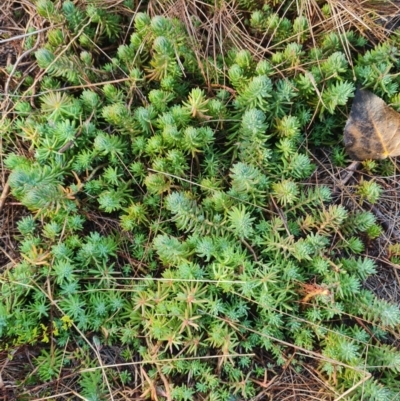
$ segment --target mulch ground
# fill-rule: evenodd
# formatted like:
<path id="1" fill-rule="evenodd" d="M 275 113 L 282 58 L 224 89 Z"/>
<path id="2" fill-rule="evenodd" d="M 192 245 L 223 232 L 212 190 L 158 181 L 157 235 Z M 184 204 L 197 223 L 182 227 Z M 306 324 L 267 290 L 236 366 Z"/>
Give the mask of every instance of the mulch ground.
<path id="1" fill-rule="evenodd" d="M 387 248 L 388 244 L 397 242 L 400 237 L 400 189 L 397 174 L 387 178 L 379 178 L 378 182 L 386 189 L 382 199 L 373 211 L 385 229 L 384 235 L 378 240 L 371 243 L 366 252 L 376 260 L 379 267 L 378 272 L 366 281 L 365 286 L 382 298 L 400 304 L 400 266 L 389 262 L 387 258 Z M 10 112 L 10 103 L 6 98 L 15 88 L 17 83 L 10 74 L 13 65 L 18 61 L 18 71 L 22 73 L 30 69 L 31 64 L 28 56 L 26 60 L 19 59 L 24 52 L 23 44 L 27 27 L 32 19 L 38 18 L 34 14 L 34 7 L 30 2 L 9 0 L 0 0 L 0 118 Z M 19 260 L 17 222 L 28 212 L 8 194 L 7 185 L 8 172 L 3 167 L 3 158 L 6 151 L 2 146 L 2 139 L 0 134 L 0 200 L 3 195 L 8 195 L 4 203 L 0 202 L 0 275 L 6 270 L 12 268 Z M 27 347 L 17 348 L 11 360 L 7 352 L 0 352 L 0 401 L 10 401 L 16 399 L 15 384 L 18 379 L 23 380 L 26 373 L 26 367 L 30 367 L 30 355 L 32 351 Z M 296 373 L 293 369 L 289 368 L 282 373 L 275 387 L 271 385 L 264 395 L 267 400 L 268 394 L 275 393 L 275 399 L 293 399 L 303 400 L 310 399 L 309 385 L 313 380 L 317 381 L 317 375 L 310 363 L 310 378 Z M 349 206 L 354 200 L 351 187 L 357 183 L 360 177 L 360 173 L 355 173 L 343 193 L 341 201 Z M 333 171 L 331 165 L 321 166 L 320 176 L 326 175 L 327 170 Z M 321 400 L 330 398 L 322 394 L 312 394 Z M 393 345 L 399 345 L 400 339 L 393 337 Z M 42 28 L 38 22 L 36 29 Z M 341 181 L 338 173 L 337 180 Z M 296 388 L 296 395 L 292 394 Z M 9 40 L 14 37 L 18 39 Z"/>

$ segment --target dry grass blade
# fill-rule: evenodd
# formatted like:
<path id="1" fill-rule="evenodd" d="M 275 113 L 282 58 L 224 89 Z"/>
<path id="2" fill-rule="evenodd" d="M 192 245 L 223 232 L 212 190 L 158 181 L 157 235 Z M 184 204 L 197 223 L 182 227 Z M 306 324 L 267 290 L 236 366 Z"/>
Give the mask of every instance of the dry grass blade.
<path id="1" fill-rule="evenodd" d="M 16 72 L 25 76 L 32 73 L 35 67 L 33 60 L 28 57 L 39 45 L 43 40 L 42 31 L 49 29 L 43 26 L 44 20 L 36 13 L 34 5 L 26 1 L 17 1 L 9 0 L 2 3 L 0 11 L 0 25 L 2 29 L 0 32 L 0 43 L 4 40 L 4 44 L 0 46 L 0 88 L 5 92 L 5 97 L 0 104 L 0 110 L 4 112 L 9 109 L 12 105 L 9 100 L 9 91 L 16 92 L 24 79 L 15 79 Z M 31 29 L 38 35 L 32 46 L 25 47 L 25 42 L 32 36 Z"/>
<path id="2" fill-rule="evenodd" d="M 213 4 L 197 1 L 171 0 L 165 1 L 151 0 L 148 6 L 149 14 L 154 15 L 163 15 L 177 18 L 183 21 L 192 40 L 192 45 L 197 51 L 198 59 L 204 74 L 208 75 L 217 65 L 216 60 L 226 46 L 232 46 L 242 49 L 248 49 L 256 58 L 261 58 L 276 48 L 290 41 L 296 41 L 296 37 L 291 37 L 277 43 L 272 44 L 276 31 L 267 35 L 267 30 L 260 36 L 255 35 L 244 20 L 250 16 L 243 13 L 240 6 L 240 2 L 223 1 Z M 341 35 L 350 30 L 357 31 L 372 43 L 380 43 L 386 40 L 397 24 L 396 17 L 399 13 L 400 7 L 396 2 L 385 2 L 377 0 L 364 0 L 348 1 L 328 0 L 323 11 L 320 4 L 314 0 L 286 0 L 278 4 L 276 11 L 281 17 L 305 16 L 309 22 L 311 41 L 308 45 L 315 46 L 318 37 L 329 32 L 336 32 Z M 348 60 L 351 66 L 351 46 L 343 34 L 340 38 Z M 207 66 L 207 57 L 212 57 L 214 61 L 211 66 Z"/>
<path id="3" fill-rule="evenodd" d="M 308 14 L 313 25 L 314 34 L 316 35 L 322 32 L 329 32 L 334 31 L 341 33 L 354 29 L 373 43 L 379 43 L 385 40 L 392 30 L 395 24 L 394 18 L 398 13 L 399 9 L 399 5 L 394 2 L 367 0 L 355 0 L 349 1 L 327 0 L 327 9 L 329 9 L 330 15 L 323 15 L 317 3 L 311 0 L 303 0 L 307 4 L 303 8 L 307 10 Z"/>
<path id="4" fill-rule="evenodd" d="M 86 331 L 84 320 L 80 329 L 79 323 L 71 323 L 72 329 L 80 340 L 76 342 L 72 336 L 68 339 L 68 349 L 71 350 L 71 365 L 59 369 L 48 381 L 42 380 L 41 384 L 28 385 L 35 380 L 39 367 L 35 360 L 45 346 L 21 347 L 16 352 L 20 358 L 8 359 L 8 356 L 0 353 L 0 400 L 2 387 L 17 389 L 19 385 L 23 391 L 22 397 L 38 400 L 57 399 L 86 399 L 80 388 L 84 386 L 79 381 L 80 374 L 99 373 L 101 384 L 99 387 L 104 387 L 104 399 L 122 400 L 123 399 L 143 399 L 145 398 L 174 400 L 173 399 L 189 399 L 190 397 L 174 397 L 179 386 L 190 386 L 193 389 L 193 400 L 204 401 L 213 397 L 207 393 L 212 387 L 202 392 L 196 387 L 198 376 L 193 373 L 196 366 L 188 374 L 188 380 L 182 379 L 185 376 L 176 369 L 178 373 L 170 373 L 170 367 L 193 359 L 199 362 L 214 359 L 210 365 L 210 371 L 215 376 L 219 375 L 219 385 L 231 384 L 230 397 L 235 396 L 237 399 L 276 400 L 306 400 L 339 401 L 356 389 L 364 385 L 364 382 L 371 377 L 368 368 L 358 361 L 356 367 L 346 362 L 336 361 L 336 357 L 324 352 L 324 347 L 319 343 L 313 348 L 304 340 L 298 341 L 291 337 L 293 329 L 287 324 L 287 335 L 263 332 L 264 326 L 272 325 L 268 315 L 262 316 L 263 311 L 269 307 L 272 316 L 290 318 L 286 321 L 316 327 L 319 324 L 307 316 L 297 319 L 295 312 L 292 311 L 298 304 L 301 312 L 311 307 L 318 296 L 327 298 L 332 293 L 320 285 L 310 285 L 308 281 L 302 287 L 300 279 L 290 277 L 290 287 L 293 294 L 290 296 L 290 305 L 294 306 L 290 313 L 270 306 L 264 299 L 256 302 L 249 296 L 249 299 L 244 296 L 245 291 L 234 294 L 233 286 L 224 292 L 223 299 L 235 295 L 238 300 L 243 300 L 243 304 L 238 302 L 238 306 L 249 305 L 249 321 L 260 317 L 260 324 L 255 329 L 249 329 L 247 321 L 242 322 L 241 317 L 233 318 L 228 313 L 217 312 L 217 317 L 210 313 L 208 316 L 214 325 L 219 318 L 220 326 L 226 328 L 228 335 L 224 336 L 224 332 L 215 331 L 215 338 L 223 338 L 221 347 L 210 335 L 204 352 L 197 354 L 194 351 L 189 358 L 185 357 L 191 351 L 192 343 L 189 341 L 175 351 L 174 341 L 180 345 L 180 336 L 185 329 L 189 339 L 192 333 L 200 327 L 197 323 L 192 323 L 207 313 L 199 308 L 200 313 L 189 317 L 185 314 L 180 315 L 181 310 L 173 309 L 174 316 L 168 308 L 184 302 L 191 306 L 187 310 L 192 310 L 192 305 L 198 302 L 201 306 L 209 301 L 202 298 L 204 293 L 198 289 L 203 281 L 209 284 L 208 275 L 205 279 L 180 278 L 178 274 L 176 279 L 162 276 L 165 266 L 161 266 L 158 259 L 147 257 L 154 250 L 151 248 L 153 238 L 158 232 L 165 229 L 161 226 L 168 217 L 161 213 L 162 204 L 152 203 L 154 208 L 149 216 L 152 223 L 149 231 L 144 231 L 143 238 L 133 230 L 126 233 L 121 230 L 121 220 L 117 214 L 102 213 L 96 209 L 91 209 L 90 200 L 84 203 L 85 196 L 82 192 L 82 202 L 79 203 L 79 208 L 83 205 L 84 230 L 94 231 L 106 236 L 117 233 L 115 240 L 122 243 L 114 255 L 118 271 L 124 274 L 114 277 L 113 264 L 105 261 L 106 269 L 93 269 L 93 278 L 90 269 L 94 263 L 88 261 L 89 268 L 82 264 L 83 268 L 75 269 L 83 285 L 89 284 L 78 291 L 83 300 L 82 309 L 93 308 L 90 316 L 97 317 L 97 314 L 101 314 L 101 309 L 94 309 L 97 303 L 102 307 L 96 296 L 109 288 L 98 287 L 97 282 L 106 282 L 115 289 L 115 300 L 118 301 L 118 294 L 124 294 L 121 299 L 125 300 L 125 293 L 138 292 L 139 286 L 133 286 L 132 283 L 140 282 L 143 288 L 150 287 L 144 298 L 129 297 L 126 305 L 121 301 L 121 305 L 116 302 L 115 310 L 105 312 L 110 314 L 107 321 L 94 324 L 92 329 Z M 373 40 L 380 41 L 387 37 L 389 16 L 387 16 L 389 10 L 379 10 L 378 2 L 355 0 L 341 2 L 339 0 L 328 0 L 325 9 L 322 9 L 320 0 L 284 0 L 284 1 L 270 1 L 270 2 L 254 1 L 256 4 L 270 3 L 272 8 L 281 21 L 282 19 L 293 20 L 297 15 L 306 16 L 309 21 L 310 39 L 301 42 L 301 32 L 294 35 L 295 30 L 289 30 L 291 36 L 280 41 L 274 35 L 278 35 L 277 30 L 258 32 L 258 37 L 247 24 L 252 10 L 243 11 L 245 0 L 229 1 L 228 0 L 213 1 L 190 0 L 148 0 L 147 2 L 131 1 L 144 6 L 144 3 L 152 16 L 160 14 L 167 17 L 176 17 L 184 23 L 189 34 L 190 46 L 195 49 L 200 74 L 196 74 L 196 85 L 203 77 L 209 87 L 222 87 L 223 76 L 217 83 L 215 77 L 223 75 L 218 69 L 224 69 L 223 55 L 227 53 L 227 48 L 248 49 L 257 61 L 273 50 L 282 50 L 290 42 L 300 42 L 305 47 L 313 48 L 321 39 L 321 36 L 334 30 L 340 34 L 343 49 L 351 62 L 350 52 L 354 58 L 353 50 L 345 38 L 349 28 L 353 28 L 369 38 L 372 34 Z M 50 266 L 49 258 L 53 249 L 52 247 L 58 239 L 45 242 L 43 253 L 38 252 L 36 260 L 25 258 L 41 274 L 34 277 L 32 284 L 51 307 L 51 317 L 52 320 L 56 315 L 69 318 L 70 306 L 63 302 L 67 292 L 58 291 L 57 275 L 49 273 L 54 266 Z M 32 91 L 45 75 L 45 72 L 37 72 L 34 66 L 26 62 L 25 58 L 40 44 L 41 36 L 38 36 L 36 46 L 24 52 L 21 42 L 15 52 L 8 58 L 4 52 L 2 60 L 5 60 L 7 68 L 0 69 L 0 80 L 8 98 L 3 104 L 5 115 L 13 117 L 13 93 L 16 94 L 19 88 L 19 81 L 14 79 L 16 71 L 24 73 L 24 68 L 28 68 L 30 75 L 36 72 Z M 16 246 L 13 249 L 14 225 L 17 220 L 15 209 L 6 196 L 9 194 L 6 174 L 3 174 L 0 188 L 0 266 L 8 262 L 6 269 L 12 269 L 18 260 Z M 388 215 L 389 223 L 384 244 L 383 238 L 379 250 L 373 255 L 384 266 L 386 254 L 384 248 L 386 243 L 394 238 L 394 234 L 399 223 L 397 202 L 400 191 L 396 191 L 395 178 L 381 180 L 394 190 L 385 192 L 382 203 L 376 206 L 378 211 L 375 214 Z M 11 34 L 23 41 L 28 36 L 24 34 L 28 25 L 36 29 L 36 32 L 41 32 L 42 27 L 52 25 L 47 21 L 41 20 L 39 16 L 34 14 L 35 7 L 27 0 L 13 1 L 13 0 L 4 1 L 5 8 L 0 12 L 8 18 L 13 19 L 13 7 L 21 7 L 25 10 L 25 19 L 22 19 Z M 341 191 L 334 192 L 334 201 L 343 203 L 349 210 L 362 209 L 357 201 L 353 184 L 357 182 L 360 173 L 356 171 L 359 163 L 348 169 L 348 175 L 340 181 Z M 242 284 L 265 281 L 268 277 L 260 279 L 259 268 L 262 261 L 254 250 L 251 236 L 248 244 L 243 238 L 233 243 L 233 250 L 241 242 L 248 254 L 254 254 L 254 276 L 244 277 Z M 315 180 L 301 185 L 312 186 L 328 182 L 327 186 L 332 187 L 332 183 L 336 180 L 334 170 L 331 164 L 319 163 L 319 167 L 311 180 Z M 331 364 L 333 370 L 342 368 L 357 373 L 356 377 L 345 389 L 333 388 L 338 383 L 335 370 L 328 382 L 328 374 L 321 366 L 324 364 Z M 281 217 L 288 238 L 293 228 L 285 221 L 287 214 L 283 210 L 279 201 L 275 201 L 273 195 L 268 203 L 259 207 L 265 215 Z M 74 175 L 81 191 L 81 184 L 90 184 L 91 178 L 98 178 L 106 164 L 105 159 L 99 159 L 99 164 L 91 172 L 89 168 L 82 168 L 83 177 L 77 176 L 74 168 L 67 178 L 66 185 Z M 126 10 L 124 5 L 125 0 L 77 0 L 71 3 L 83 8 L 88 4 L 96 4 L 111 11 L 116 7 L 124 13 Z M 150 95 L 143 89 L 143 94 L 139 89 L 130 89 L 129 96 L 124 99 L 129 109 L 139 108 L 141 104 L 132 100 L 134 94 L 147 106 Z M 86 27 L 88 27 L 93 21 L 88 17 L 66 44 L 58 56 L 64 55 L 66 49 L 76 45 Z M 288 70 L 290 78 L 300 71 L 308 75 L 306 64 L 310 62 L 305 60 L 301 67 L 290 63 L 286 70 L 275 67 L 282 78 L 286 79 Z M 163 176 L 175 177 L 176 181 L 187 181 L 192 189 L 196 185 L 207 189 L 207 186 L 195 181 L 196 172 L 190 170 L 190 180 L 157 170 L 148 168 L 147 171 L 155 172 Z M 74 95 L 79 96 L 83 88 L 94 88 L 97 85 L 105 86 L 104 81 L 92 83 L 90 78 L 82 80 L 82 85 L 63 87 L 60 91 L 76 89 Z M 101 44 L 91 43 L 93 54 L 100 54 L 109 61 L 117 61 L 112 57 L 116 47 L 101 48 Z M 322 307 L 335 313 L 326 316 L 340 316 L 334 323 L 339 322 L 338 325 L 347 319 L 352 322 L 357 318 L 350 313 L 343 313 L 330 304 Z M 388 279 L 385 276 L 380 283 L 367 283 L 375 293 L 382 295 L 382 298 L 391 299 L 391 291 L 397 291 L 398 287 L 391 287 L 389 293 L 381 294 L 384 281 Z M 130 65 L 116 73 L 117 69 L 112 68 L 112 73 L 116 73 L 115 80 L 108 82 L 116 83 L 129 80 Z M 172 326 L 171 322 L 175 319 L 174 333 L 165 336 L 152 331 L 157 325 Z M 50 340 L 52 353 L 61 342 L 58 342 L 51 325 L 54 321 L 50 321 L 49 327 L 44 328 L 43 338 L 48 334 L 53 336 Z M 76 138 L 83 139 L 79 129 L 72 139 L 59 149 L 58 153 L 65 156 L 71 149 Z M 193 350 L 210 332 L 213 327 L 211 324 L 204 325 L 204 333 L 193 339 Z M 242 358 L 237 363 L 238 380 L 229 378 L 230 383 L 225 382 L 229 376 L 227 373 L 230 366 L 236 363 L 236 358 Z M 132 308 L 136 312 L 137 305 L 141 305 L 137 300 L 142 301 L 149 310 L 157 312 L 139 315 L 131 313 Z M 281 359 L 277 362 L 276 355 L 261 340 L 267 340 L 279 346 Z M 104 116 L 94 111 L 86 121 L 88 123 L 97 118 L 103 130 L 107 124 L 104 123 Z M 130 165 L 124 157 L 118 157 L 118 167 L 123 166 L 135 183 L 135 176 L 129 172 Z M 74 350 L 82 347 L 82 343 L 87 349 L 88 361 L 83 361 L 86 367 L 79 358 L 80 354 Z M 127 307 L 123 319 L 111 326 L 120 309 Z M 260 393 L 249 396 L 244 392 L 249 383 Z M 124 44 L 129 42 L 128 35 L 131 32 L 131 24 L 128 29 L 120 35 L 118 30 L 118 39 L 124 36 Z M 130 378 L 127 385 L 119 374 L 123 371 L 135 376 Z M 167 359 L 158 358 L 163 346 L 172 357 Z M 26 145 L 18 143 L 17 149 L 19 153 L 28 153 Z M 319 327 L 327 332 L 334 331 L 331 326 L 325 326 L 325 317 Z M 342 237 L 339 229 L 332 230 L 332 241 L 336 241 L 336 237 Z M 146 353 L 136 353 L 137 344 L 142 344 L 147 349 Z M 339 267 L 332 261 L 326 271 L 339 271 Z M 247 266 L 245 263 L 233 275 L 239 278 Z M 65 224 L 59 238 L 60 245 L 69 234 L 65 234 Z M 215 273 L 218 290 L 225 282 Z M 246 346 L 248 332 L 257 336 L 257 342 L 251 339 Z M 125 335 L 125 327 L 116 325 L 126 321 L 128 326 L 132 320 L 132 327 L 128 327 Z M 311 77 L 313 87 L 323 102 L 317 85 Z M 366 327 L 372 322 L 363 319 L 359 326 Z M 110 132 L 117 138 L 118 130 L 108 126 Z M 37 108 L 39 101 L 35 102 L 35 95 L 29 94 L 32 105 L 36 103 Z M 256 364 L 262 370 L 254 375 L 252 369 Z M 134 21 L 135 11 L 130 10 L 130 22 Z M 153 291 L 148 283 L 156 283 L 157 291 Z M 146 195 L 145 185 L 139 186 L 141 193 Z M 227 88 L 232 98 L 237 94 L 230 88 Z M 98 338 L 92 335 L 98 330 L 103 336 Z M 247 204 L 258 207 L 249 201 L 241 201 L 241 205 Z M 82 124 L 84 119 L 76 117 L 77 125 Z M 171 290 L 176 280 L 182 285 Z M 251 346 L 252 353 L 244 353 L 245 348 Z M 104 297 L 106 306 L 113 298 Z M 324 226 L 315 230 L 317 234 L 323 232 Z M 74 252 L 78 253 L 81 245 L 75 245 Z M 280 323 L 278 319 L 275 325 L 284 327 L 286 323 Z M 195 286 L 186 287 L 186 283 L 196 282 Z M 78 236 L 74 239 L 82 242 L 87 240 Z M 326 252 L 329 258 L 333 248 L 329 248 Z M 279 281 L 281 279 L 281 271 L 276 272 Z M 251 356 L 251 366 L 247 369 L 247 359 L 250 361 Z M 142 37 L 138 47 L 145 45 Z M 177 55 L 185 60 L 186 53 Z M 88 141 L 88 146 L 91 151 L 93 143 Z M 158 165 L 156 163 L 148 165 L 156 168 Z M 308 264 L 308 259 L 304 258 L 304 265 Z M 99 88 L 98 92 L 101 95 L 105 94 Z M 309 198 L 304 198 L 304 203 L 309 202 Z M 57 6 L 64 3 L 54 1 Z M 286 264 L 285 256 L 281 265 Z M 94 199 L 95 197 L 90 191 L 88 193 Z M 151 201 L 157 197 L 153 193 Z M 142 254 L 140 246 L 146 250 Z M 13 281 L 12 275 L 7 284 Z M 157 37 L 159 32 L 154 32 L 154 36 Z M 142 165 L 147 167 L 148 160 Z M 223 365 L 228 367 L 225 373 Z M 89 374 L 83 377 L 95 377 Z M 316 197 L 322 199 L 322 196 L 317 194 Z M 154 81 L 151 85 L 158 87 Z M 18 370 L 19 365 L 25 368 Z M 33 151 L 29 155 L 33 159 Z M 247 316 L 247 308 L 243 316 Z M 77 320 L 81 319 L 77 312 Z M 182 313 L 187 304 L 182 307 Z M 132 341 L 132 351 L 129 343 Z M 219 352 L 214 352 L 214 346 Z M 275 279 L 271 276 L 271 283 Z M 374 27 L 379 27 L 375 32 Z M 365 253 L 370 253 L 368 248 Z M 165 287 L 165 296 L 160 287 L 163 291 Z M 302 295 L 302 300 L 297 296 Z M 136 155 L 132 160 L 136 161 Z M 182 238 L 187 234 L 186 230 Z M 240 283 L 232 280 L 232 283 Z M 182 322 L 177 323 L 179 318 Z M 227 344 L 231 345 L 232 351 Z M 89 297 L 94 294 L 93 299 Z M 162 305 L 157 309 L 159 303 Z M 75 192 L 69 194 L 73 196 Z M 1 49 L 1 40 L 0 40 L 0 49 Z"/>
<path id="5" fill-rule="evenodd" d="M 243 21 L 243 15 L 237 2 L 222 1 L 212 5 L 204 2 L 177 0 L 171 0 L 164 2 L 154 0 L 149 2 L 148 8 L 150 15 L 156 15 L 161 14 L 166 16 L 180 19 L 185 25 L 191 39 L 191 44 L 196 51 L 199 64 L 207 83 L 210 81 L 210 75 L 218 68 L 217 57 L 223 54 L 226 48 L 235 47 L 239 49 L 248 49 L 257 59 L 266 53 L 266 49 L 261 45 L 259 40 L 253 37 L 249 32 Z M 214 61 L 210 64 L 209 57 Z"/>

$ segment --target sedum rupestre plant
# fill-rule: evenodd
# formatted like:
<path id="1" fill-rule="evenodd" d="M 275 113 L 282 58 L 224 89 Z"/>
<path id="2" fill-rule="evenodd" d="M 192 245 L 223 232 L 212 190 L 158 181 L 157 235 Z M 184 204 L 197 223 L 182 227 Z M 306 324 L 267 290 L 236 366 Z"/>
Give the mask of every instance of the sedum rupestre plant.
<path id="1" fill-rule="evenodd" d="M 123 45 L 118 41 L 121 16 L 89 3 L 79 8 L 72 2 L 54 3 L 44 0 L 37 1 L 38 13 L 60 27 L 48 30 L 46 43 L 34 53 L 43 74 L 34 103 L 15 97 L 14 110 L 4 122 L 2 135 L 9 149 L 5 160 L 13 195 L 31 212 L 18 222 L 21 261 L 1 275 L 0 336 L 4 351 L 26 344 L 50 344 L 35 360 L 41 382 L 56 379 L 67 366 L 75 369 L 82 398 L 106 400 L 114 382 L 133 388 L 139 386 L 144 398 L 180 400 L 201 399 L 217 400 L 250 399 L 259 393 L 264 374 L 274 375 L 290 363 L 301 373 L 311 357 L 326 385 L 349 400 L 369 399 L 394 400 L 399 392 L 400 352 L 389 344 L 400 323 L 400 308 L 367 291 L 362 283 L 379 269 L 375 261 L 364 254 L 366 245 L 383 232 L 372 212 L 341 205 L 328 182 L 320 184 L 313 176 L 317 167 L 312 150 L 323 145 L 335 145 L 337 159 L 343 162 L 338 135 L 345 123 L 346 107 L 356 88 L 343 45 L 345 40 L 361 52 L 367 42 L 352 31 L 344 34 L 326 33 L 313 48 L 305 47 L 307 18 L 284 19 L 272 8 L 251 11 L 250 28 L 260 32 L 278 30 L 278 39 L 303 38 L 286 41 L 269 56 L 257 61 L 248 50 L 231 48 L 217 59 L 218 65 L 211 81 L 205 80 L 187 32 L 179 20 L 139 12 L 135 14 L 132 33 Z M 363 56 L 352 55 L 358 83 L 395 102 L 398 83 L 399 51 L 388 42 L 365 52 Z M 143 379 L 139 384 L 129 371 L 119 372 L 94 357 L 100 345 L 120 347 L 124 362 L 139 361 Z M 362 202 L 376 203 L 382 191 L 377 184 L 365 180 L 357 189 Z M 95 49 L 104 42 L 119 45 L 106 63 Z M 81 356 L 70 345 L 79 344 Z"/>

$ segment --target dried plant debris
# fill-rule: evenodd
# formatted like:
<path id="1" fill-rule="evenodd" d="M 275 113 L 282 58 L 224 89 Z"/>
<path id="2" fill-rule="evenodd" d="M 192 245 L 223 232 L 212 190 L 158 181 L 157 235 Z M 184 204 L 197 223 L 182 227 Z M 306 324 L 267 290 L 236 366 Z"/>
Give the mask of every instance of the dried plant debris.
<path id="1" fill-rule="evenodd" d="M 290 2 L 221 1 L 187 2 L 141 2 L 143 7 L 163 3 L 165 13 L 140 13 L 134 1 L 75 1 L 35 1 L 35 15 L 44 18 L 34 29 L 45 28 L 22 52 L 33 63 L 31 69 L 9 73 L 9 102 L 0 129 L 10 193 L 0 212 L 5 213 L 13 205 L 26 208 L 22 219 L 12 214 L 18 243 L 13 254 L 6 241 L 1 245 L 15 262 L 8 258 L 0 278 L 0 344 L 8 353 L 0 360 L 0 373 L 7 389 L 12 388 L 17 399 L 70 398 L 92 399 L 249 400 L 356 399 L 395 400 L 399 392 L 397 381 L 400 352 L 386 340 L 400 326 L 400 308 L 364 287 L 365 280 L 378 272 L 378 253 L 370 253 L 369 244 L 383 236 L 378 217 L 368 209 L 379 201 L 382 215 L 395 197 L 368 178 L 352 188 L 353 180 L 345 185 L 355 202 L 346 201 L 344 189 L 340 198 L 331 190 L 333 178 L 322 183 L 313 151 L 336 147 L 329 156 L 338 167 L 349 163 L 341 139 L 348 112 L 348 101 L 355 93 L 354 79 L 395 105 L 400 56 L 389 42 L 366 51 L 366 38 L 356 31 L 328 31 L 311 38 L 312 19 L 296 15 L 296 6 L 285 8 Z M 260 54 L 243 46 L 253 34 L 271 54 Z M 229 3 L 236 4 L 244 12 L 225 19 Z M 400 250 L 392 248 L 391 263 L 396 263 Z M 220 19 L 225 25 L 208 34 Z M 244 21 L 237 34 L 235 20 Z M 314 2 L 328 16 L 331 11 Z M 23 366 L 13 375 L 17 361 Z"/>
<path id="2" fill-rule="evenodd" d="M 398 156 L 400 155 L 400 114 L 387 105 L 381 98 L 369 91 L 361 89 L 357 89 L 349 118 L 346 124 L 344 132 L 344 139 L 346 150 L 350 157 L 354 160 L 381 159 Z"/>

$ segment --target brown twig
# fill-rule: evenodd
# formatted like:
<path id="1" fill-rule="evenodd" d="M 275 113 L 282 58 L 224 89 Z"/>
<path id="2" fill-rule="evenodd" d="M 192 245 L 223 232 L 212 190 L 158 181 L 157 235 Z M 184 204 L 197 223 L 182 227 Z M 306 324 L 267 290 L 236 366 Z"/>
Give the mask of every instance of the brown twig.
<path id="1" fill-rule="evenodd" d="M 9 86 L 14 75 L 18 67 L 22 60 L 37 49 L 40 43 L 41 39 L 41 34 L 39 34 L 39 29 L 36 41 L 33 47 L 30 48 L 20 55 L 14 63 L 12 70 L 9 74 L 4 87 L 4 93 L 6 98 L 10 97 L 9 96 Z M 26 36 L 28 35 L 30 34 L 26 34 Z"/>
<path id="2" fill-rule="evenodd" d="M 384 229 L 398 242 L 400 242 L 400 232 L 394 228 L 392 224 L 390 224 L 387 217 L 381 212 L 377 206 L 372 206 L 371 211 L 377 218 L 381 223 Z M 334 195 L 338 195 L 342 190 L 347 183 L 352 177 L 354 173 L 359 167 L 361 163 L 360 161 L 354 161 L 346 168 L 347 174 L 339 182 L 336 186 L 335 190 L 333 192 Z"/>
<path id="3" fill-rule="evenodd" d="M 0 212 L 3 209 L 6 199 L 9 193 L 10 188 L 9 181 L 7 181 L 4 186 L 0 197 Z"/>
<path id="4" fill-rule="evenodd" d="M 360 161 L 354 161 L 344 170 L 348 173 L 337 183 L 336 187 L 333 192 L 333 195 L 337 195 L 352 177 L 354 173 L 359 167 L 361 163 Z"/>
<path id="5" fill-rule="evenodd" d="M 372 206 L 371 210 L 372 212 L 378 219 L 381 223 L 383 227 L 389 234 L 391 236 L 398 242 L 400 243 L 400 232 L 393 227 L 390 223 L 387 218 L 376 206 Z"/>

